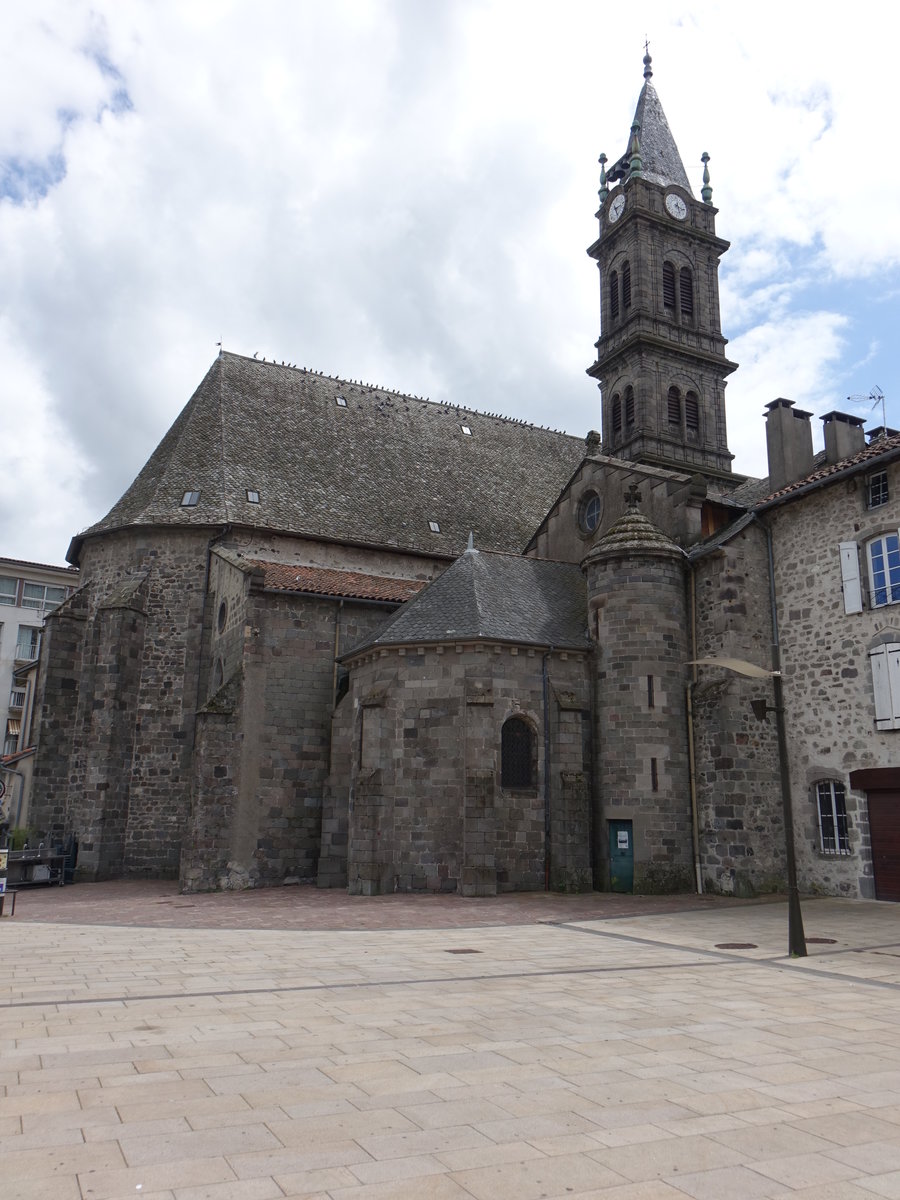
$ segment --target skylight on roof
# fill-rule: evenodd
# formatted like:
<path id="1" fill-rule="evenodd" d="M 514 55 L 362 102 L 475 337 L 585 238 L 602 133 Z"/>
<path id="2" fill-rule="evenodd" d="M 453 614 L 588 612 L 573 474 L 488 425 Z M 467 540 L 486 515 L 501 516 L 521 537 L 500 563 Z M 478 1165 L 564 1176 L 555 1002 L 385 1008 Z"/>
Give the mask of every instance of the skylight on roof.
<path id="1" fill-rule="evenodd" d="M 347 403 L 346 399 L 342 395 L 338 395 L 335 401 L 337 406 L 342 407 L 346 407 Z"/>
<path id="2" fill-rule="evenodd" d="M 466 425 L 461 425 L 461 429 L 464 435 L 472 436 L 472 432 L 471 428 Z"/>
<path id="3" fill-rule="evenodd" d="M 438 522 L 434 520 L 429 520 L 429 527 L 430 531 L 436 533 L 440 532 L 440 526 Z"/>
<path id="4" fill-rule="evenodd" d="M 199 502 L 201 491 L 185 491 L 183 494 L 180 506 L 183 507 L 195 507 Z"/>
<path id="5" fill-rule="evenodd" d="M 248 502 L 254 504 L 259 504 L 260 500 L 260 496 L 258 491 L 248 489 L 246 492 L 246 497 Z"/>

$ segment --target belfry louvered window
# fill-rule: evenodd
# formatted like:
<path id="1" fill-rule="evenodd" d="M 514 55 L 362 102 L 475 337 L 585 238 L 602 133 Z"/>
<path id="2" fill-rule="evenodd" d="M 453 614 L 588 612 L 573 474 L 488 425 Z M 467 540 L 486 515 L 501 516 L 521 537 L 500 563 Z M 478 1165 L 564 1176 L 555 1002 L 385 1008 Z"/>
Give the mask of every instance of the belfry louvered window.
<path id="1" fill-rule="evenodd" d="M 679 279 L 679 285 L 680 313 L 682 320 L 693 318 L 694 310 L 693 283 L 692 274 L 689 268 L 684 267 L 680 270 Z"/>
<path id="2" fill-rule="evenodd" d="M 619 283 L 618 272 L 614 271 L 610 274 L 609 285 L 609 292 L 610 314 L 612 319 L 617 319 L 619 315 Z"/>
<path id="3" fill-rule="evenodd" d="M 698 431 L 700 426 L 699 407 L 699 401 L 696 393 L 689 391 L 685 397 L 685 424 L 688 430 Z"/>
<path id="4" fill-rule="evenodd" d="M 665 309 L 674 311 L 676 302 L 675 269 L 671 262 L 666 261 L 663 265 L 663 303 Z"/>
<path id="5" fill-rule="evenodd" d="M 681 423 L 681 395 L 679 389 L 674 386 L 669 389 L 667 400 L 667 406 L 668 420 L 669 424 L 680 427 Z"/>
<path id="6" fill-rule="evenodd" d="M 633 426 L 635 422 L 635 404 L 633 388 L 628 386 L 625 392 L 625 422 L 626 426 Z"/>
<path id="7" fill-rule="evenodd" d="M 612 427 L 613 434 L 617 435 L 621 432 L 622 424 L 622 412 L 620 395 L 615 394 L 612 399 L 611 409 Z"/>
<path id="8" fill-rule="evenodd" d="M 629 309 L 631 305 L 631 281 L 630 262 L 626 261 L 622 267 L 622 304 L 623 310 Z"/>
<path id="9" fill-rule="evenodd" d="M 501 735 L 501 787 L 506 788 L 524 788 L 534 786 L 536 774 L 534 733 L 529 723 L 521 717 L 511 717 L 503 725 Z"/>

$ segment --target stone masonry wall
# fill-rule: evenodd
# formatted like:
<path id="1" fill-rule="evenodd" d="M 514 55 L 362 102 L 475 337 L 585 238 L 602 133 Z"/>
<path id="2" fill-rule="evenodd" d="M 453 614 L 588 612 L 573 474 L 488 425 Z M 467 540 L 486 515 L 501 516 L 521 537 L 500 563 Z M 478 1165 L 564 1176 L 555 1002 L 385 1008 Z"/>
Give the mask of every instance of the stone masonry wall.
<path id="1" fill-rule="evenodd" d="M 146 529 L 89 538 L 82 549 L 81 572 L 88 598 L 83 655 L 77 675 L 79 698 L 75 725 L 64 739 L 53 729 L 60 719 L 60 689 L 45 688 L 33 812 L 36 821 L 50 815 L 80 839 L 79 869 L 94 877 L 108 872 L 165 877 L 177 876 L 182 836 L 189 809 L 193 730 L 198 691 L 208 531 Z M 94 736 L 108 740 L 112 755 L 104 765 L 94 756 Z M 65 678 L 65 669 L 51 662 L 47 678 Z M 128 596 L 139 584 L 142 591 L 135 610 Z M 118 605 L 120 613 L 134 611 L 134 620 L 112 616 Z M 105 847 L 108 822 L 111 836 L 108 851 Z"/>
<path id="2" fill-rule="evenodd" d="M 873 689 L 868 649 L 877 635 L 892 629 L 900 642 L 900 608 L 895 604 L 871 607 L 865 544 L 872 537 L 900 527 L 900 466 L 888 467 L 889 503 L 867 510 L 864 477 L 841 481 L 773 510 L 766 518 L 773 530 L 784 683 L 800 887 L 835 895 L 874 897 L 866 794 L 850 791 L 848 775 L 855 769 L 895 767 L 900 751 L 900 730 L 879 730 L 875 727 Z M 820 843 L 815 787 L 818 780 L 837 780 L 845 787 L 851 852 L 847 857 L 823 854 Z M 864 597 L 863 612 L 847 615 L 844 610 L 838 543 L 857 542 Z"/>
<path id="3" fill-rule="evenodd" d="M 763 723 L 752 714 L 751 699 L 774 700 L 771 681 L 750 679 L 719 667 L 698 667 L 692 691 L 700 845 L 705 888 L 742 896 L 786 887 L 783 825 L 776 729 L 772 715 Z M 695 564 L 694 585 L 696 598 L 697 658 L 726 657 L 746 661 L 766 669 L 771 667 L 772 640 L 766 544 L 762 530 L 750 525 L 719 549 Z"/>
<path id="4" fill-rule="evenodd" d="M 351 770 L 346 792 L 334 785 L 347 777 L 336 767 L 323 827 L 323 886 L 347 883 L 351 892 L 369 894 L 387 891 L 461 891 L 468 895 L 545 887 L 543 682 L 541 650 L 504 646 L 447 646 L 385 651 L 353 666 L 350 693 L 336 712 L 334 744 L 350 748 Z M 590 887 L 589 822 L 582 710 L 589 702 L 583 655 L 555 654 L 549 663 L 551 730 L 550 793 L 551 830 L 550 865 L 553 886 L 575 890 Z M 534 787 L 510 790 L 500 787 L 500 730 L 511 715 L 522 715 L 533 728 L 537 761 Z M 349 829 L 346 859 L 342 840 L 344 820 Z"/>
<path id="5" fill-rule="evenodd" d="M 591 634 L 597 639 L 595 667 L 597 677 L 596 734 L 599 740 L 598 810 L 595 814 L 601 853 L 607 857 L 606 836 L 609 820 L 629 820 L 633 823 L 634 891 L 645 892 L 690 890 L 693 884 L 691 811 L 688 768 L 685 693 L 688 633 L 683 562 L 673 553 L 658 557 L 607 558 L 586 563 Z"/>

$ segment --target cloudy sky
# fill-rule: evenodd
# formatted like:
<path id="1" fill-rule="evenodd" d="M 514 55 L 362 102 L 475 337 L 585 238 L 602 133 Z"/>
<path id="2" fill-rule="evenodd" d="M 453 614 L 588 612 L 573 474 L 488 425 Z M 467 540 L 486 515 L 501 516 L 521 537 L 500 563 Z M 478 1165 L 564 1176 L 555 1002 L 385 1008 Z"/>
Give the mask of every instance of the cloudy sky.
<path id="1" fill-rule="evenodd" d="M 656 85 L 697 196 L 703 151 L 709 151 L 719 233 L 732 242 L 721 273 L 724 330 L 740 368 L 728 385 L 729 438 L 737 471 L 765 474 L 762 405 L 781 394 L 819 413 L 838 408 L 868 416 L 868 404 L 847 405 L 847 396 L 885 390 L 888 424 L 900 426 L 900 371 L 894 351 L 900 289 L 900 157 L 891 148 L 896 95 L 884 5 L 857 0 L 850 20 L 830 21 L 822 5 L 802 2 L 606 4 L 585 0 L 6 0 L 0 4 L 0 555 L 62 563 L 71 535 L 103 516 L 136 474 L 213 361 L 218 345 L 579 433 L 599 425 L 599 393 L 585 374 L 599 330 L 598 273 L 584 251 L 596 236 L 597 157 L 623 154 L 642 77 L 643 41 L 649 36 Z"/>

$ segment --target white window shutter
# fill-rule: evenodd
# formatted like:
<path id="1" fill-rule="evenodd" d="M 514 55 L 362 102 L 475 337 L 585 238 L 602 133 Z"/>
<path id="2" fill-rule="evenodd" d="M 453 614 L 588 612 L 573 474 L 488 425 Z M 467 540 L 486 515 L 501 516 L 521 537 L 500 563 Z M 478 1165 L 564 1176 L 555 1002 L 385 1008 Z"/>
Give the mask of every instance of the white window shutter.
<path id="1" fill-rule="evenodd" d="M 872 672 L 876 725 L 879 730 L 885 730 L 897 727 L 897 722 L 894 714 L 895 708 L 894 693 L 900 698 L 900 677 L 892 681 L 891 662 L 895 671 L 900 670 L 900 645 L 881 645 L 870 653 Z"/>
<path id="2" fill-rule="evenodd" d="M 853 542 L 843 542 L 839 544 L 841 565 L 841 571 L 845 613 L 850 614 L 862 612 L 862 595 L 859 564 L 859 557 L 857 543 Z"/>
<path id="3" fill-rule="evenodd" d="M 900 728 L 900 644 L 894 643 L 886 646 L 887 673 L 891 696 L 892 722 L 892 728 Z"/>

